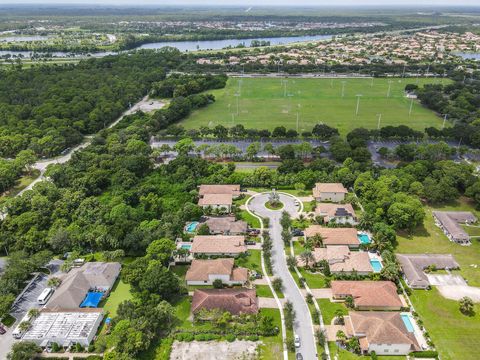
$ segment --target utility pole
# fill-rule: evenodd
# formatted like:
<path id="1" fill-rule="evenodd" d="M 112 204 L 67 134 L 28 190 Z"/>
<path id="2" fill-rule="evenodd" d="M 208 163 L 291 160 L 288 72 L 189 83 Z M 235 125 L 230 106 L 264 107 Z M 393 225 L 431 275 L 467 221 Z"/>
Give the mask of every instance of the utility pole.
<path id="1" fill-rule="evenodd" d="M 381 129 L 380 128 L 380 125 L 382 114 L 380 113 L 376 115 L 378 116 L 377 123 L 377 130 Z"/>
<path id="2" fill-rule="evenodd" d="M 413 107 L 413 97 L 411 100 L 409 111 L 409 117 L 411 115 Z"/>
<path id="3" fill-rule="evenodd" d="M 363 95 L 359 94 L 358 94 L 356 95 L 357 99 L 356 110 L 355 115 L 357 116 L 359 111 L 360 97 Z"/>
<path id="4" fill-rule="evenodd" d="M 346 81 L 342 81 L 342 89 L 341 96 L 343 99 L 344 95 L 345 85 Z"/>

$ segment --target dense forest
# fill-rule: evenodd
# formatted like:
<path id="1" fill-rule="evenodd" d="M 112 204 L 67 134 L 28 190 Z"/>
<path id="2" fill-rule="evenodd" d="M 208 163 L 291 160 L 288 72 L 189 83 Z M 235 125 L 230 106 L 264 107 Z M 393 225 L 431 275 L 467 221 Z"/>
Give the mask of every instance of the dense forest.
<path id="1" fill-rule="evenodd" d="M 151 84 L 164 78 L 167 71 L 181 62 L 183 57 L 181 53 L 171 48 L 165 48 L 157 52 L 139 52 L 132 54 L 85 60 L 76 65 L 50 66 L 36 66 L 26 69 L 0 70 L 0 157 L 14 157 L 20 150 L 31 149 L 40 157 L 50 157 L 58 154 L 64 149 L 80 143 L 84 135 L 93 133 L 107 126 L 131 105 L 147 94 Z"/>

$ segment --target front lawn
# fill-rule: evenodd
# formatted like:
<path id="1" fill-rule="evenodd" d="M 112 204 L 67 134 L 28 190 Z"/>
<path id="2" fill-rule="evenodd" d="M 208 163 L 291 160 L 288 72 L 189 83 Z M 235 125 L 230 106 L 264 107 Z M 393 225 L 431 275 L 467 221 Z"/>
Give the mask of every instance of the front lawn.
<path id="1" fill-rule="evenodd" d="M 112 318 L 116 316 L 118 307 L 121 302 L 131 299 L 133 297 L 131 291 L 131 286 L 125 283 L 121 280 L 118 280 L 115 284 L 109 296 L 104 302 L 103 308 L 105 312 L 108 312 L 108 317 Z"/>
<path id="2" fill-rule="evenodd" d="M 246 211 L 247 210 L 241 210 L 240 213 L 241 220 L 245 221 L 251 228 L 259 229 L 261 227 L 260 220 Z"/>
<path id="3" fill-rule="evenodd" d="M 255 285 L 256 293 L 258 297 L 274 298 L 272 297 L 274 297 L 268 285 Z M 280 292 L 276 291 L 277 296 L 280 298 L 284 298 L 284 296 L 282 292 Z"/>
<path id="4" fill-rule="evenodd" d="M 260 310 L 260 314 L 273 318 L 273 323 L 279 328 L 279 332 L 276 336 L 268 337 L 262 337 L 260 338 L 263 344 L 259 346 L 259 358 L 263 360 L 279 359 L 283 358 L 283 343 L 281 329 L 281 322 L 280 311 L 277 309 L 268 309 L 264 308 Z"/>
<path id="5" fill-rule="evenodd" d="M 260 273 L 262 272 L 261 265 L 261 251 L 259 250 L 255 250 L 252 249 L 248 250 L 249 255 L 245 257 L 239 257 L 235 259 L 235 265 L 239 267 L 242 267 L 247 268 L 251 270 L 254 270 Z"/>
<path id="6" fill-rule="evenodd" d="M 358 360 L 360 359 L 365 360 L 370 360 L 372 356 L 363 356 L 352 353 L 346 350 L 342 349 L 337 346 L 335 342 L 328 342 L 330 353 L 332 360 L 337 355 L 336 360 Z M 381 356 L 377 355 L 377 360 L 404 360 L 407 358 L 404 356 Z"/>
<path id="7" fill-rule="evenodd" d="M 476 315 L 472 317 L 465 316 L 459 310 L 459 306 L 457 301 L 446 299 L 440 294 L 435 287 L 431 290 L 414 290 L 410 298 L 415 308 L 423 322 L 426 329 L 429 333 L 442 359 L 443 360 L 452 360 L 456 359 L 471 360 L 478 359 L 478 337 L 480 326 L 480 305 L 476 303 L 475 308 Z"/>
<path id="8" fill-rule="evenodd" d="M 344 304 L 345 303 L 333 303 L 328 300 L 330 299 L 317 299 L 317 304 L 318 302 L 324 321 L 325 325 L 331 325 L 331 323 L 334 317 L 335 317 L 335 313 L 337 310 L 341 310 L 344 315 L 348 315 L 348 310 Z"/>
<path id="9" fill-rule="evenodd" d="M 312 289 L 320 288 L 324 288 L 325 286 L 325 277 L 319 273 L 315 274 L 303 268 L 299 268 L 300 274 L 304 277 L 306 281 L 308 286 Z"/>

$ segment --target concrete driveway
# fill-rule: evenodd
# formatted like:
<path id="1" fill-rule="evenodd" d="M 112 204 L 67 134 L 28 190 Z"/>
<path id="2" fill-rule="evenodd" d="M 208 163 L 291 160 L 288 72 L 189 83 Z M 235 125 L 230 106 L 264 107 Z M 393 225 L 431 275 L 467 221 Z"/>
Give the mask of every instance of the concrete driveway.
<path id="1" fill-rule="evenodd" d="M 476 287 L 461 285 L 446 285 L 444 286 L 437 286 L 437 288 L 443 297 L 453 300 L 459 300 L 466 296 L 471 298 L 475 303 L 480 303 L 480 288 Z"/>
<path id="2" fill-rule="evenodd" d="M 455 285 L 467 285 L 466 281 L 464 280 L 462 276 L 458 275 L 446 274 L 427 274 L 428 282 L 429 280 L 430 285 L 434 286 Z"/>
<path id="3" fill-rule="evenodd" d="M 268 194 L 259 194 L 252 198 L 248 204 L 249 210 L 262 217 L 267 217 L 271 220 L 269 229 L 273 244 L 272 253 L 273 274 L 282 279 L 284 287 L 283 293 L 288 300 L 292 303 L 296 314 L 296 320 L 294 324 L 294 332 L 300 337 L 301 345 L 298 352 L 302 354 L 304 359 L 317 359 L 317 354 L 315 340 L 313 331 L 311 314 L 304 298 L 300 290 L 297 286 L 287 267 L 284 245 L 281 235 L 282 227 L 281 229 L 280 220 L 282 211 L 287 211 L 293 218 L 298 216 L 297 208 L 293 197 L 283 194 L 279 194 L 280 200 L 285 206 L 282 210 L 276 211 L 267 209 L 264 205 L 268 200 Z"/>

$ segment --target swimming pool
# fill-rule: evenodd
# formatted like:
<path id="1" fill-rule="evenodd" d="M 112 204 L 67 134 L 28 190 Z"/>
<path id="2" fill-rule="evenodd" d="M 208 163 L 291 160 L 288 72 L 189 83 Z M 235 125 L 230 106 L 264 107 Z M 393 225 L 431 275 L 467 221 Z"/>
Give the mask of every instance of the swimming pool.
<path id="1" fill-rule="evenodd" d="M 376 272 L 380 272 L 383 266 L 382 265 L 380 261 L 376 259 L 370 259 L 370 262 L 372 267 L 375 273 Z"/>
<path id="2" fill-rule="evenodd" d="M 192 246 L 191 244 L 183 244 L 182 243 L 181 248 L 184 249 L 190 250 Z"/>
<path id="3" fill-rule="evenodd" d="M 412 323 L 408 314 L 401 314 L 401 317 L 408 331 L 412 333 L 414 332 L 414 328 Z"/>
<path id="4" fill-rule="evenodd" d="M 364 233 L 358 233 L 357 236 L 361 244 L 370 244 L 371 242 L 370 236 L 368 234 Z"/>
<path id="5" fill-rule="evenodd" d="M 197 222 L 192 222 L 186 225 L 185 230 L 189 233 L 193 233 L 196 229 L 199 223 Z"/>

